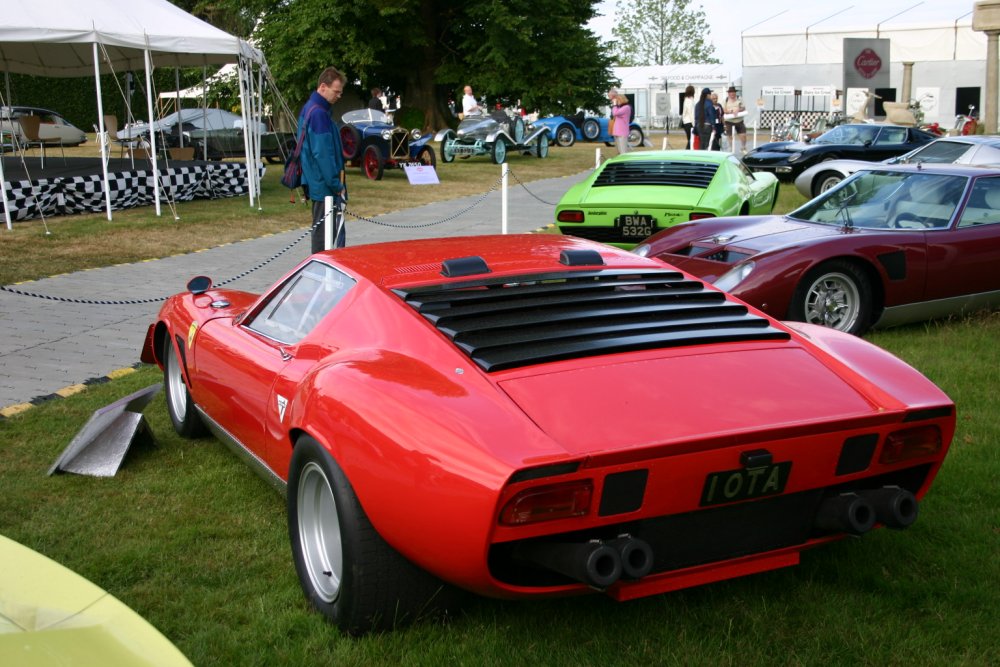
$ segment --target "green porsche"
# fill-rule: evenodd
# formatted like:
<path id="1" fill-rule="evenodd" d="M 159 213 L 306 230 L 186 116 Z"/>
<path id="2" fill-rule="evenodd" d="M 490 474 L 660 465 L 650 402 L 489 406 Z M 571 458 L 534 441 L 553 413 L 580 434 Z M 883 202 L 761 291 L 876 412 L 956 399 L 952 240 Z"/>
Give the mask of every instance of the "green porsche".
<path id="1" fill-rule="evenodd" d="M 586 179 L 570 188 L 556 206 L 556 222 L 561 233 L 611 244 L 629 249 L 660 230 L 684 222 L 705 218 L 741 215 L 765 215 L 771 213 L 777 198 L 779 181 L 772 173 L 752 172 L 729 152 L 671 150 L 631 152 L 607 160 Z"/>

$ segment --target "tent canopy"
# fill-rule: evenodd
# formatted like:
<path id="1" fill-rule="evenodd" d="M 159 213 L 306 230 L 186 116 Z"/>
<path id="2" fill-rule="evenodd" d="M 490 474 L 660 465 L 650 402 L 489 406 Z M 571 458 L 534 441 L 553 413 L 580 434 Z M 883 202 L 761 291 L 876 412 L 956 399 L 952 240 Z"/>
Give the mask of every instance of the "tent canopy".
<path id="1" fill-rule="evenodd" d="M 164 0 L 130 0 L 126 4 L 116 0 L 0 0 L 0 63 L 8 72 L 57 77 L 94 76 L 93 43 L 101 44 L 106 52 L 99 55 L 102 73 L 144 69 L 144 50 L 150 49 L 156 67 L 196 66 L 236 62 L 241 56 L 259 63 L 263 61 L 262 55 L 246 42 L 218 29 Z"/>

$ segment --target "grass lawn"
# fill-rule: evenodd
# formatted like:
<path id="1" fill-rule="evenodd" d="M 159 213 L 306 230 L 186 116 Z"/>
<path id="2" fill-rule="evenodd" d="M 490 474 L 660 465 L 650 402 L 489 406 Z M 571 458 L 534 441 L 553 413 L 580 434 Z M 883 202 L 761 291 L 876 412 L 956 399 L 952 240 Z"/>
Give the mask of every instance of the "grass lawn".
<path id="1" fill-rule="evenodd" d="M 48 468 L 95 409 L 162 379 L 158 370 L 150 367 L 0 422 L 0 532 L 68 566 L 115 595 L 154 624 L 197 665 L 619 665 L 990 665 L 1000 661 L 1000 419 L 1000 313 L 873 332 L 866 338 L 907 360 L 950 394 L 959 406 L 959 425 L 951 451 L 912 528 L 904 531 L 881 530 L 805 553 L 801 566 L 621 604 L 599 595 L 549 601 L 509 602 L 471 597 L 463 612 L 445 622 L 425 622 L 393 633 L 356 639 L 343 638 L 306 604 L 292 566 L 283 499 L 213 438 L 186 442 L 173 434 L 161 395 L 145 411 L 159 446 L 135 451 L 114 479 L 45 475 Z M 303 227 L 303 210 L 289 206 L 272 167 L 265 185 L 263 212 L 250 211 L 244 199 L 181 205 L 179 223 L 145 209 L 116 213 L 113 224 L 96 215 L 49 220 L 52 236 L 44 236 L 38 223 L 18 223 L 13 233 L 0 232 L 1 283 L 120 261 L 171 254 L 277 230 Z M 390 173 L 381 185 L 353 176 L 352 207 L 371 215 L 415 204 L 401 174 Z M 547 160 L 521 161 L 512 167 L 523 181 L 575 172 L 593 166 L 594 146 L 554 149 Z M 482 192 L 496 179 L 497 168 L 485 160 L 441 168 L 449 197 Z M 787 211 L 803 201 L 791 185 L 782 185 L 777 211 Z"/>

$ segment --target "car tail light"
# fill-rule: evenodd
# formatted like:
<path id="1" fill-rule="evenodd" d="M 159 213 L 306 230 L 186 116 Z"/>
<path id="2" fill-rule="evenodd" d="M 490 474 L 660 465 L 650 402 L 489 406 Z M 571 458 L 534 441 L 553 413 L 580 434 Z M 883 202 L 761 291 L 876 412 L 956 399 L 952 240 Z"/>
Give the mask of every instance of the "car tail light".
<path id="1" fill-rule="evenodd" d="M 943 445 L 940 429 L 936 426 L 924 426 L 915 428 L 893 432 L 887 437 L 878 461 L 883 464 L 891 464 L 912 459 L 925 457 L 939 453 Z"/>
<path id="2" fill-rule="evenodd" d="M 557 219 L 559 222 L 584 223 L 584 215 L 583 211 L 575 210 L 566 210 L 558 212 Z"/>
<path id="3" fill-rule="evenodd" d="M 692 212 L 689 216 L 689 220 L 691 221 L 716 217 L 714 214 L 705 212 Z"/>
<path id="4" fill-rule="evenodd" d="M 507 525 L 523 525 L 545 521 L 586 515 L 589 511 L 593 495 L 593 484 L 591 480 L 581 480 L 563 484 L 529 488 L 517 493 L 504 507 L 500 515 L 500 523 Z"/>

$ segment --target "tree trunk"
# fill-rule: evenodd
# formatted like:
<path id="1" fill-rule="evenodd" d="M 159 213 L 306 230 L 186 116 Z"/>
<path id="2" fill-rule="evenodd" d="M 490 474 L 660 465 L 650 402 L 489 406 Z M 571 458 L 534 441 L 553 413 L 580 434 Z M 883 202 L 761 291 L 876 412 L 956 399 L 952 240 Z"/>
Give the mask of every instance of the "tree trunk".
<path id="1" fill-rule="evenodd" d="M 426 133 L 445 128 L 452 124 L 446 112 L 446 101 L 439 96 L 436 81 L 436 71 L 440 63 L 440 57 L 438 51 L 438 10 L 433 0 L 422 0 L 420 14 L 421 27 L 425 38 L 424 45 L 413 51 L 419 55 L 419 61 L 407 72 L 403 105 L 418 108 L 424 112 L 424 124 L 421 130 Z"/>

